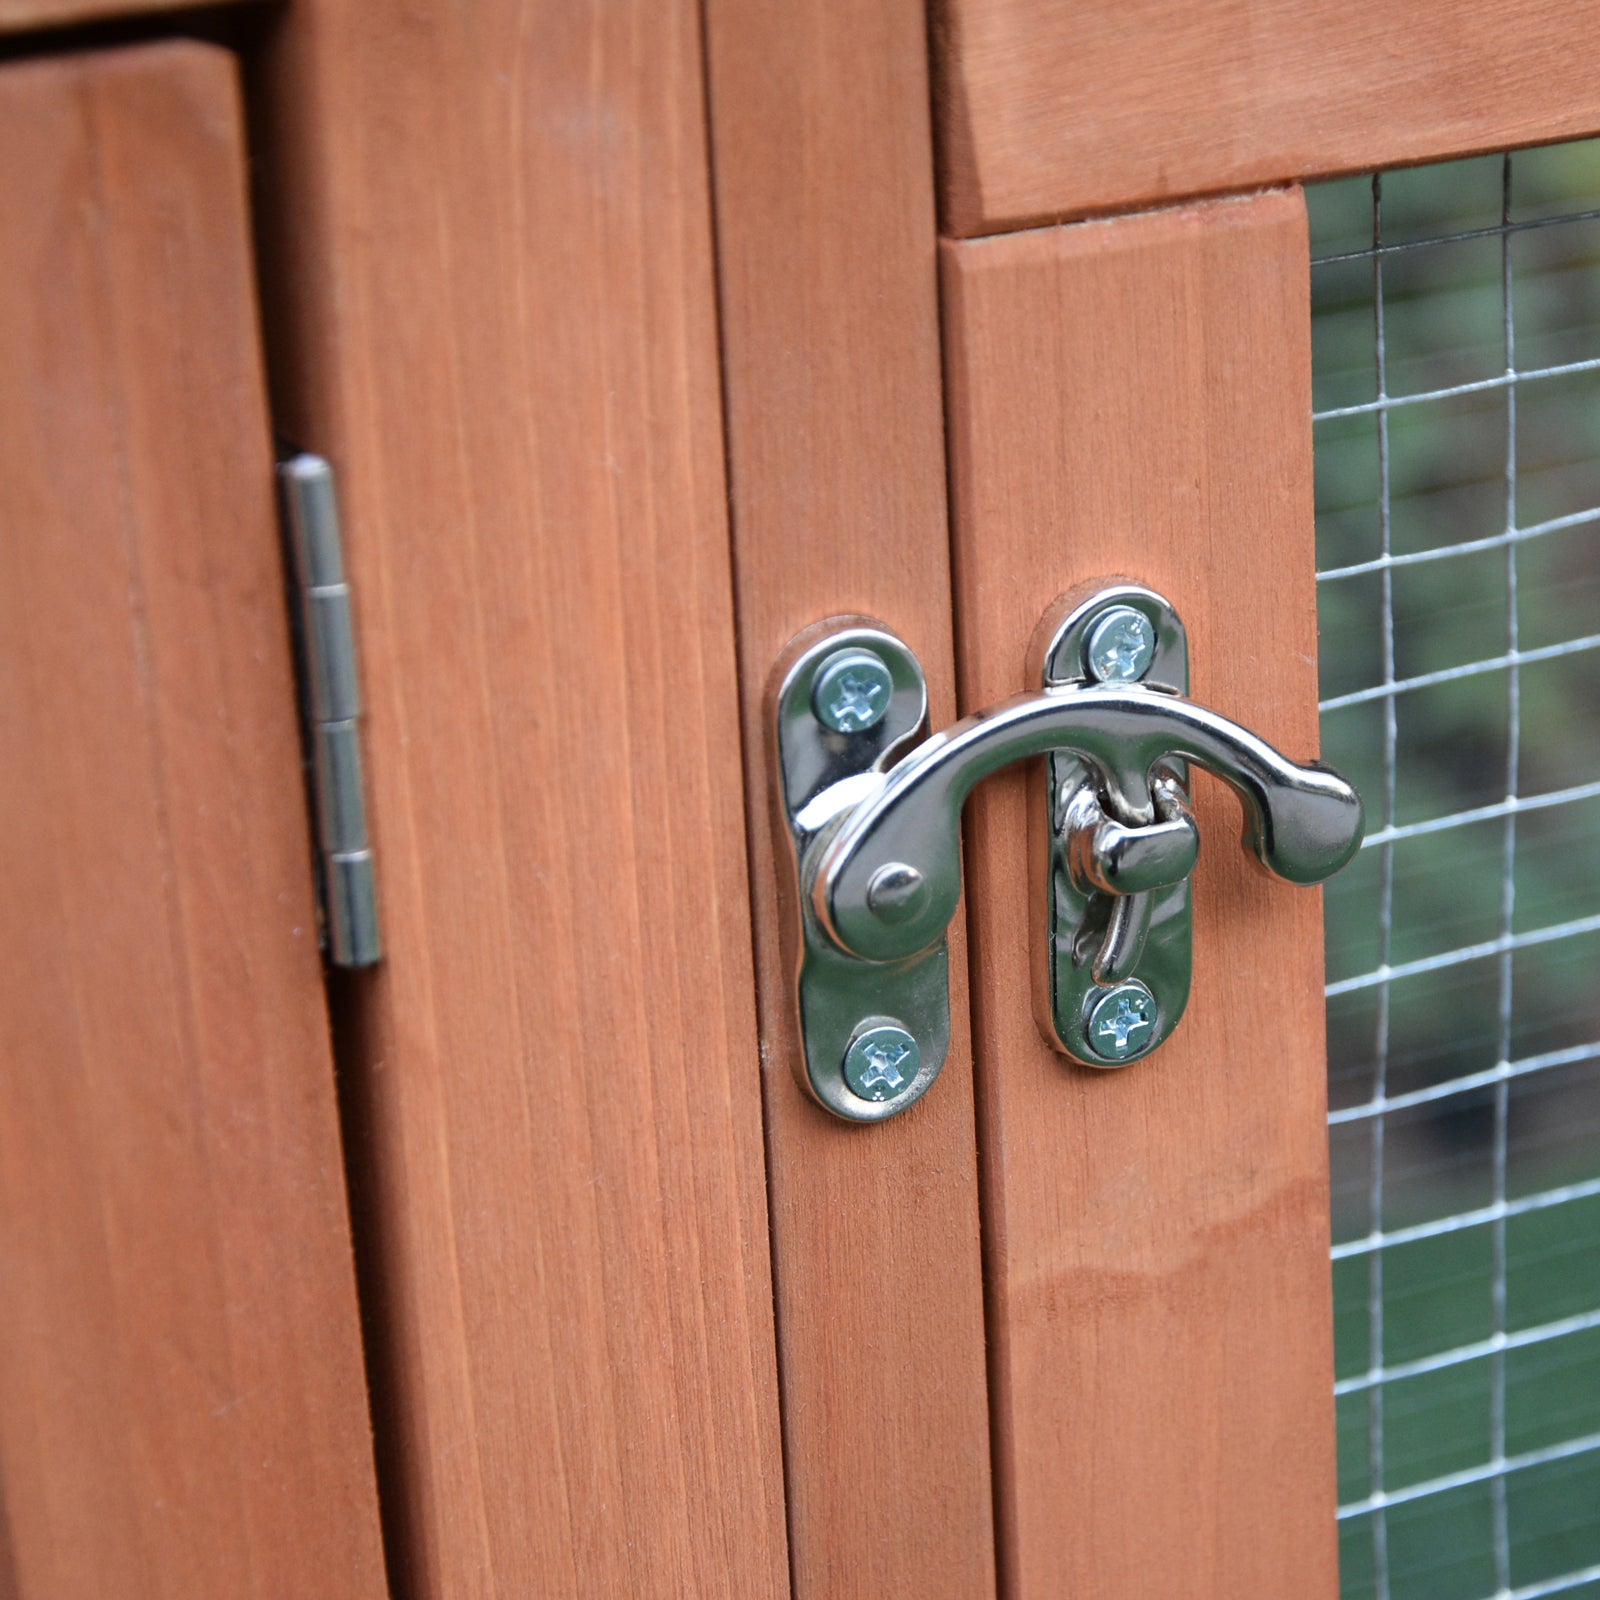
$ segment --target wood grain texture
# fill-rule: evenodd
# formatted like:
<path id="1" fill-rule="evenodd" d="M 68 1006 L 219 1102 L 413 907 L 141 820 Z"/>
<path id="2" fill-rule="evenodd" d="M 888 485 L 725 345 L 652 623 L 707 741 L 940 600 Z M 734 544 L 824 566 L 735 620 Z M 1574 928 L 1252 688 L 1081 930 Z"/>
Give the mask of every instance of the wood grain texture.
<path id="1" fill-rule="evenodd" d="M 1600 82 L 1591 66 L 1600 41 L 1598 0 L 1435 0 L 1398 6 L 1378 0 L 1226 0 L 1201 6 L 1177 0 L 1082 4 L 1059 0 L 938 0 L 938 60 L 943 214 L 948 231 L 965 235 L 1266 183 L 1431 160 L 1600 132 Z"/>
<path id="2" fill-rule="evenodd" d="M 1203 847 L 1196 885 L 1194 992 L 1176 1035 L 1147 1061 L 1110 1073 L 1073 1066 L 1044 1045 L 1031 1018 L 1026 794 L 1037 773 L 1019 769 L 983 784 L 967 808 L 974 1020 L 989 1257 L 1003 1591 L 1009 1597 L 1206 1600 L 1265 1594 L 1332 1600 L 1337 1591 L 1320 896 L 1267 880 L 1239 851 L 1237 805 L 1211 780 L 1196 784 Z M 1175 603 L 1188 628 L 1195 695 L 1304 760 L 1317 744 L 1306 227 L 1298 192 L 949 245 L 944 252 L 961 692 L 968 709 L 1022 690 L 1029 636 L 1052 599 L 1088 579 L 1120 575 L 1155 586 Z"/>
<path id="3" fill-rule="evenodd" d="M 297 442 L 329 454 L 341 475 L 369 711 L 370 801 L 388 960 L 357 1000 L 360 1053 L 350 1064 L 369 1154 L 365 1238 L 380 1280 L 384 1382 L 378 1428 L 397 1567 L 416 1600 L 464 1596 L 779 1596 L 787 1576 L 698 14 L 687 0 L 565 7 L 500 0 L 459 7 L 376 0 L 306 0 L 285 14 L 261 83 L 263 196 L 272 244 L 268 312 L 281 421 Z"/>
<path id="4" fill-rule="evenodd" d="M 234 3 L 238 0 L 0 0 L 0 36 L 101 22 L 117 18 L 137 17 Z"/>
<path id="5" fill-rule="evenodd" d="M 813 1106 L 791 1070 L 799 1044 L 781 938 L 764 689 L 780 649 L 806 624 L 846 611 L 879 617 L 914 645 L 928 671 L 934 726 L 951 720 L 954 702 L 931 147 L 922 7 L 910 0 L 711 0 L 707 12 L 718 240 L 770 1175 L 795 1594 L 817 1600 L 883 1595 L 973 1600 L 993 1592 L 994 1567 L 977 1192 L 962 917 L 952 930 L 952 1051 L 934 1090 L 905 1116 L 873 1127 L 846 1126 Z"/>
<path id="6" fill-rule="evenodd" d="M 373 1600 L 386 1594 L 325 1006 L 244 198 L 242 133 L 232 59 L 204 45 L 174 44 L 0 69 L 0 548 L 0 1191 L 0 1437 L 11 1588 L 23 1600 L 212 1596 Z"/>

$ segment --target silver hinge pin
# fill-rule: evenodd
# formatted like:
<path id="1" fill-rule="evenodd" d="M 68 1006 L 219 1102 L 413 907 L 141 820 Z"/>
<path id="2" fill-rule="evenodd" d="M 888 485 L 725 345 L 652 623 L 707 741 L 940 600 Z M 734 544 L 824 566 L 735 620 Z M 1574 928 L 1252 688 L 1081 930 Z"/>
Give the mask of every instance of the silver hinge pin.
<path id="1" fill-rule="evenodd" d="M 322 884 L 326 943 L 330 960 L 342 967 L 363 967 L 377 962 L 381 955 L 372 854 L 368 839 L 358 721 L 361 713 L 349 589 L 344 577 L 339 520 L 331 465 L 318 455 L 300 454 L 279 464 L 299 612 L 303 691 Z"/>

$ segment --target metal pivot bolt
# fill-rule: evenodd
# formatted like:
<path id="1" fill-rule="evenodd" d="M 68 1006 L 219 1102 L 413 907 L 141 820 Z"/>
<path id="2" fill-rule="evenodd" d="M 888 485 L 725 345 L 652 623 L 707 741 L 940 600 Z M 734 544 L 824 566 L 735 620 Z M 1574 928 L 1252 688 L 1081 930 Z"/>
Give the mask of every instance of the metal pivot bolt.
<path id="1" fill-rule="evenodd" d="M 843 1072 L 851 1091 L 864 1100 L 879 1103 L 893 1099 L 908 1090 L 916 1080 L 921 1064 L 920 1049 L 913 1035 L 897 1023 L 874 1018 L 857 1030 L 846 1053 Z"/>
<path id="2" fill-rule="evenodd" d="M 887 712 L 893 689 L 893 681 L 887 664 L 877 655 L 862 649 L 843 649 L 822 663 L 816 676 L 813 693 L 813 708 L 818 719 L 833 732 L 851 734 L 864 732 L 878 724 Z"/>
<path id="3" fill-rule="evenodd" d="M 868 886 L 868 903 L 878 918 L 890 924 L 901 923 L 912 919 L 922 911 L 930 891 L 923 874 L 907 863 L 891 862 L 879 869 Z"/>

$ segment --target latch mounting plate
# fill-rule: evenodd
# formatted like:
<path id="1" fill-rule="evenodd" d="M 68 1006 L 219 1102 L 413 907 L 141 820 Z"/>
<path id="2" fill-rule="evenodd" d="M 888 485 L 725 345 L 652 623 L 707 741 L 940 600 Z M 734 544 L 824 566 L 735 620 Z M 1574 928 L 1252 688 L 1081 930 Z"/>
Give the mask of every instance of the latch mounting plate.
<path id="1" fill-rule="evenodd" d="M 1101 893 L 1072 861 L 1075 811 L 1101 805 L 1091 767 L 1077 752 L 1062 747 L 1043 756 L 1043 780 L 1030 785 L 1030 839 L 1034 861 L 1034 1011 L 1039 1028 L 1056 1047 L 1080 1062 L 1097 1067 L 1120 1067 L 1149 1053 L 1168 1037 L 1185 1010 L 1191 981 L 1193 921 L 1190 875 L 1137 895 Z M 1128 662 L 1128 680 L 1154 691 L 1187 697 L 1190 680 L 1187 638 L 1181 620 L 1165 597 L 1137 585 L 1096 583 L 1084 594 L 1067 595 L 1046 614 L 1035 636 L 1029 677 L 1045 690 L 1106 681 L 1091 662 L 1090 642 L 1102 618 L 1127 610 L 1149 622 L 1152 649 L 1148 663 Z M 1189 796 L 1188 762 L 1169 757 L 1160 766 L 1161 777 L 1186 811 Z"/>
<path id="2" fill-rule="evenodd" d="M 950 1032 L 947 940 L 897 961 L 864 961 L 838 948 L 818 922 L 806 869 L 845 816 L 885 783 L 885 771 L 924 734 L 927 720 L 926 680 L 917 658 L 903 641 L 871 619 L 842 616 L 811 627 L 794 640 L 774 670 L 772 695 L 780 829 L 790 848 L 783 852 L 787 970 L 793 972 L 803 1044 L 795 1062 L 802 1089 L 833 1114 L 854 1122 L 879 1122 L 908 1108 L 930 1088 L 948 1053 Z M 852 651 L 883 664 L 880 672 L 851 680 Z"/>

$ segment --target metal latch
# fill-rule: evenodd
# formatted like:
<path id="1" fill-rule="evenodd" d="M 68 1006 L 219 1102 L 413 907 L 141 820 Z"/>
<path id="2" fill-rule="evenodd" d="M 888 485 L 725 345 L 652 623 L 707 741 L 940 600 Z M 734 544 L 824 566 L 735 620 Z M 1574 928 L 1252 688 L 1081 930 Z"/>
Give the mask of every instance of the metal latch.
<path id="1" fill-rule="evenodd" d="M 304 728 L 309 754 L 326 946 L 330 961 L 347 968 L 377 963 L 381 955 L 372 854 L 369 846 L 358 723 L 361 711 L 349 590 L 343 571 L 342 545 L 332 469 L 326 460 L 313 454 L 299 454 L 279 464 L 297 601 L 296 629 L 302 693 Z"/>
<path id="2" fill-rule="evenodd" d="M 791 845 L 794 957 L 806 1090 L 827 1109 L 851 1121 L 880 1121 L 908 1108 L 928 1089 L 946 1058 L 950 1029 L 946 931 L 961 896 L 960 815 L 966 797 L 981 779 L 1018 760 L 1043 757 L 1033 821 L 1042 904 L 1036 899 L 1035 1015 L 1052 1046 L 1087 1066 L 1119 1067 L 1146 1055 L 1172 1033 L 1188 1001 L 1192 939 L 1190 880 L 1200 842 L 1189 804 L 1189 763 L 1198 763 L 1232 787 L 1244 810 L 1244 845 L 1270 873 L 1295 885 L 1319 883 L 1345 865 L 1360 845 L 1364 812 L 1354 788 L 1320 764 L 1298 765 L 1233 721 L 1188 699 L 1188 642 L 1173 606 L 1149 589 L 1118 582 L 1053 607 L 1037 634 L 1032 672 L 1041 686 L 924 737 L 928 700 L 921 666 L 905 642 L 867 618 L 834 619 L 800 634 L 777 665 L 774 720 L 777 787 Z"/>

